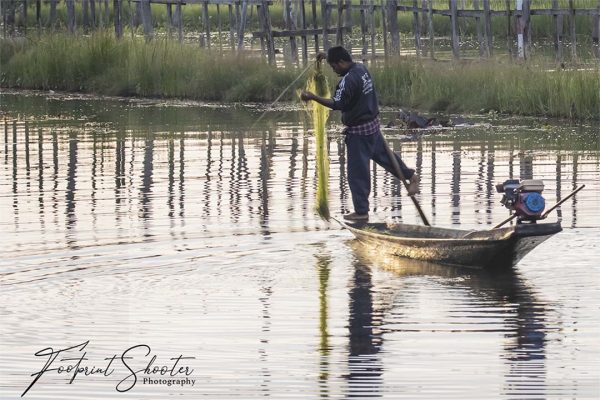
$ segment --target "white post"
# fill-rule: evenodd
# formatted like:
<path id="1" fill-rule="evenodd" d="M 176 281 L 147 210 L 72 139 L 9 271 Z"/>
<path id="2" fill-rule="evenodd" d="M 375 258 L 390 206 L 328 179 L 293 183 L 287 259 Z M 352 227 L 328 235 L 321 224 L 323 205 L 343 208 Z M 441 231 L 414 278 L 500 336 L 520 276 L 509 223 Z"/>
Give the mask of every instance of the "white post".
<path id="1" fill-rule="evenodd" d="M 525 57 L 524 46 L 524 20 L 522 16 L 517 16 L 517 38 L 518 54 L 518 58 L 522 59 Z M 516 12 L 523 12 L 523 0 L 516 0 Z"/>

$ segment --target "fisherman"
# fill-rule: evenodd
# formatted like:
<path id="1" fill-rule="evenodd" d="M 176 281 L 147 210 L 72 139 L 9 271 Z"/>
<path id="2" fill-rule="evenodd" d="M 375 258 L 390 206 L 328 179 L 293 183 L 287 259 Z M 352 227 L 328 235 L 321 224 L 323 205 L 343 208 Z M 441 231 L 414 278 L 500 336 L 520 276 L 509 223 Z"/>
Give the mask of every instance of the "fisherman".
<path id="1" fill-rule="evenodd" d="M 370 74 L 363 64 L 353 62 L 351 56 L 345 48 L 338 46 L 329 49 L 326 55 L 322 52 L 317 55 L 318 62 L 326 58 L 329 65 L 341 78 L 336 87 L 333 98 L 324 98 L 307 91 L 301 92 L 301 100 L 306 101 L 313 100 L 328 108 L 342 111 L 342 122 L 346 127 L 343 132 L 347 149 L 347 162 L 348 180 L 355 212 L 344 215 L 344 219 L 351 221 L 365 221 L 369 219 L 370 169 L 370 160 L 374 161 L 386 170 L 399 178 L 395 173 L 389 156 L 386 150 L 384 139 L 380 131 L 378 102 L 374 85 Z M 419 178 L 413 169 L 408 168 L 397 154 L 395 156 L 405 179 L 409 179 L 408 192 L 411 196 L 419 192 Z"/>

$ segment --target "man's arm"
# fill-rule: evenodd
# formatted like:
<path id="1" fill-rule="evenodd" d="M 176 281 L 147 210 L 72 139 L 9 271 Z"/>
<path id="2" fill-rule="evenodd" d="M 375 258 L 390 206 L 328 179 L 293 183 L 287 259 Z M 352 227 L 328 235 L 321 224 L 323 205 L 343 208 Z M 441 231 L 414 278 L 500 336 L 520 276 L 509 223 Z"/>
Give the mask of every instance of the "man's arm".
<path id="1" fill-rule="evenodd" d="M 334 105 L 334 103 L 332 99 L 321 97 L 311 92 L 307 91 L 303 91 L 301 94 L 301 99 L 304 101 L 308 101 L 312 100 L 315 101 L 320 104 L 331 109 L 333 109 Z"/>

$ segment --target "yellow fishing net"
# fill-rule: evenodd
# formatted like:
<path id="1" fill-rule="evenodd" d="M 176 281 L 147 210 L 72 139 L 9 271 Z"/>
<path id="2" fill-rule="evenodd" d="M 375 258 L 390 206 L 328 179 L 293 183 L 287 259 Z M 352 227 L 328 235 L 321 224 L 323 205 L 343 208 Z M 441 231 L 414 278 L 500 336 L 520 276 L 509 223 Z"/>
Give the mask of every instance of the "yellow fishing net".
<path id="1" fill-rule="evenodd" d="M 329 186 L 328 188 L 329 167 L 328 144 L 326 130 L 326 122 L 329 115 L 329 109 L 315 101 L 311 101 L 306 104 L 308 112 L 312 120 L 316 142 L 316 161 L 317 181 L 316 210 L 321 217 L 326 220 L 330 218 L 328 202 Z M 321 97 L 330 98 L 330 92 L 328 82 L 325 75 L 322 73 L 321 62 L 316 62 L 315 66 L 306 83 L 306 90 L 311 92 Z"/>

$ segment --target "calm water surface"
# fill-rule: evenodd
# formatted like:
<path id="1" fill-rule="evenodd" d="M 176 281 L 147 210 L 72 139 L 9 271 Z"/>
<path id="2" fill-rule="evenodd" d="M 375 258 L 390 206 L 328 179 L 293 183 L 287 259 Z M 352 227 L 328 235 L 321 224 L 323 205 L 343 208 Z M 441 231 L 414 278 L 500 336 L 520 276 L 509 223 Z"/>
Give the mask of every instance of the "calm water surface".
<path id="1" fill-rule="evenodd" d="M 368 251 L 335 223 L 324 222 L 313 212 L 316 188 L 314 141 L 302 110 L 294 106 L 270 112 L 254 127 L 262 107 L 74 97 L 4 92 L 0 96 L 0 239 L 3 255 L 0 264 L 0 398 L 17 400 L 51 358 L 36 351 L 82 346 L 58 354 L 24 398 L 39 399 L 287 398 L 526 399 L 596 399 L 600 397 L 600 295 L 600 131 L 598 126 L 530 119 L 479 118 L 477 126 L 412 138 L 393 129 L 384 131 L 393 146 L 422 175 L 420 202 L 434 226 L 486 229 L 508 217 L 493 186 L 511 177 L 544 179 L 546 200 L 552 205 L 582 183 L 587 187 L 550 218 L 560 218 L 565 229 L 532 252 L 512 271 L 494 274 L 386 258 Z M 372 206 L 376 219 L 420 223 L 414 207 L 390 176 L 374 168 Z M 346 181 L 344 148 L 335 114 L 331 126 L 330 204 L 333 215 L 347 212 L 351 203 Z M 85 375 L 56 369 L 77 366 L 107 370 Z M 155 355 L 152 367 L 181 368 L 162 375 L 143 372 Z"/>

